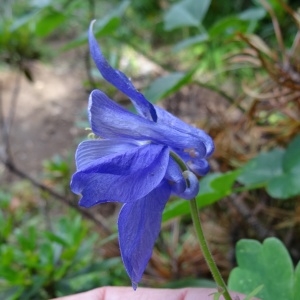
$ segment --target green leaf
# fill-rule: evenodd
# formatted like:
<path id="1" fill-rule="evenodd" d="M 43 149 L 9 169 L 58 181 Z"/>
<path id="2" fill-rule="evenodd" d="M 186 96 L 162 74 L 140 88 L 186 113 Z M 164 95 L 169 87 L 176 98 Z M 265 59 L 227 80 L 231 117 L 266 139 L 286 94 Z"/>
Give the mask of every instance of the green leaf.
<path id="1" fill-rule="evenodd" d="M 237 180 L 247 186 L 252 185 L 264 186 L 269 195 L 275 198 L 282 199 L 287 199 L 300 194 L 300 186 L 299 182 L 300 172 L 300 136 L 297 136 L 288 146 L 286 151 L 282 149 L 275 149 L 269 152 L 259 154 L 258 156 L 250 161 L 242 168 L 242 173 Z"/>
<path id="2" fill-rule="evenodd" d="M 62 13 L 58 11 L 50 10 L 37 22 L 35 32 L 37 36 L 42 37 L 44 37 L 48 35 L 66 20 L 66 16 Z"/>
<path id="3" fill-rule="evenodd" d="M 199 27 L 202 21 L 206 14 L 212 0 L 183 0 L 171 6 L 169 10 L 165 13 L 164 18 L 164 26 L 165 30 L 169 31 L 180 27 L 184 27 L 188 26 Z"/>
<path id="4" fill-rule="evenodd" d="M 278 199 L 287 199 L 300 194 L 300 189 L 299 178 L 300 172 L 297 176 L 294 174 L 286 173 L 279 176 L 277 176 L 273 178 L 268 182 L 267 187 L 266 189 L 270 196 L 271 196 Z"/>
<path id="5" fill-rule="evenodd" d="M 94 29 L 94 33 L 97 38 L 114 34 L 120 25 L 120 19 L 123 13 L 124 13 L 130 2 L 131 1 L 123 1 L 120 5 L 109 14 L 100 20 L 95 22 Z M 69 43 L 66 44 L 63 48 L 63 50 L 68 50 L 82 45 L 87 44 L 88 39 L 88 35 L 87 32 L 85 32 L 77 38 Z"/>
<path id="6" fill-rule="evenodd" d="M 237 32 L 246 32 L 248 27 L 248 22 L 245 21 L 240 19 L 239 17 L 234 15 L 235 16 L 231 16 L 225 17 L 213 24 L 210 28 L 208 32 L 211 39 L 214 38 L 222 36 L 223 38 L 226 37 L 230 37 L 236 33 Z"/>
<path id="7" fill-rule="evenodd" d="M 173 90 L 176 85 L 184 78 L 186 74 L 182 72 L 176 72 L 165 76 L 157 78 L 156 80 L 152 82 L 148 88 L 144 93 L 146 98 L 153 103 L 157 102 L 159 100 L 164 97 Z"/>
<path id="8" fill-rule="evenodd" d="M 200 182 L 200 191 L 196 198 L 198 208 L 202 208 L 212 204 L 218 201 L 231 194 L 233 184 L 239 173 L 239 169 L 234 171 L 229 172 L 222 174 L 218 173 L 210 174 L 204 177 Z M 179 199 L 168 203 L 164 211 L 163 216 L 163 221 L 167 221 L 175 217 L 184 215 L 189 214 L 190 210 L 189 203 L 187 200 Z"/>
<path id="9" fill-rule="evenodd" d="M 181 72 L 175 72 L 165 76 L 157 78 L 157 79 L 152 82 L 148 88 L 144 93 L 146 98 L 149 99 L 150 102 L 155 103 L 171 94 L 178 90 L 183 86 L 190 82 L 192 77 L 196 70 L 197 70 L 198 66 L 197 66 L 191 70 L 190 71 L 185 73 Z"/>
<path id="10" fill-rule="evenodd" d="M 269 182 L 267 186 L 267 191 L 272 197 L 282 199 L 287 199 L 300 194 L 300 186 L 299 182 L 300 172 L 300 136 L 298 136 L 292 140 L 288 146 L 286 151 L 283 156 L 282 162 L 283 174 L 278 176 L 274 176 Z"/>
<path id="11" fill-rule="evenodd" d="M 173 47 L 173 51 L 178 52 L 176 51 L 180 51 L 186 48 L 191 46 L 196 45 L 203 42 L 208 40 L 209 38 L 208 34 L 206 33 L 205 33 L 185 39 L 182 41 L 178 43 Z"/>
<path id="12" fill-rule="evenodd" d="M 239 19 L 242 20 L 247 21 L 260 20 L 265 17 L 266 13 L 265 9 L 262 7 L 252 7 L 254 8 L 250 8 L 238 14 Z"/>
<path id="13" fill-rule="evenodd" d="M 49 240 L 49 241 L 58 243 L 59 244 L 63 246 L 67 246 L 66 247 L 70 245 L 66 239 L 64 239 L 64 237 L 59 236 L 59 235 L 52 232 L 45 232 L 44 234 Z"/>
<path id="14" fill-rule="evenodd" d="M 283 158 L 283 168 L 285 172 L 293 173 L 294 174 L 300 176 L 300 135 L 299 135 L 293 139 L 288 146 L 285 154 Z"/>
<path id="15" fill-rule="evenodd" d="M 25 229 L 27 230 L 26 231 L 19 228 L 15 231 L 15 235 L 18 241 L 19 245 L 20 248 L 24 251 L 30 250 L 31 251 L 35 250 L 36 248 L 38 237 L 38 233 L 35 227 L 29 227 Z"/>
<path id="16" fill-rule="evenodd" d="M 255 158 L 249 161 L 242 169 L 240 176 L 238 177 L 238 181 L 246 185 L 259 185 L 266 186 L 267 182 L 272 179 L 276 176 L 282 175 L 283 171 L 282 170 L 282 161 L 285 150 L 277 148 L 269 152 L 265 152 L 260 154 Z"/>
<path id="17" fill-rule="evenodd" d="M 39 258 L 40 262 L 39 263 L 41 268 L 45 268 L 50 269 L 50 270 L 55 269 L 55 265 L 54 250 L 54 245 L 53 245 L 49 243 L 45 243 L 40 246 Z"/>
<path id="18" fill-rule="evenodd" d="M 218 192 L 220 195 L 225 196 L 230 194 L 232 190 L 233 183 L 234 183 L 238 175 L 240 174 L 240 170 L 234 170 L 236 171 L 231 171 L 221 174 L 221 176 L 216 176 L 216 177 L 211 183 L 211 187 L 213 188 L 214 192 Z"/>
<path id="19" fill-rule="evenodd" d="M 282 299 L 283 300 L 293 300 L 294 274 L 292 261 L 287 250 L 281 241 L 276 238 L 268 238 L 261 245 L 258 241 L 252 240 L 241 240 L 237 243 L 236 252 L 238 267 L 234 268 L 230 274 L 228 285 L 229 289 L 245 294 L 248 294 L 263 284 L 264 288 L 258 293 L 257 297 L 266 300 Z"/>
<path id="20" fill-rule="evenodd" d="M 40 14 L 43 10 L 44 9 L 37 9 L 15 20 L 14 21 L 12 24 L 10 28 L 10 32 L 12 33 L 14 32 L 23 26 L 24 26 L 33 21 L 36 21 Z"/>
<path id="21" fill-rule="evenodd" d="M 100 270 L 106 270 L 111 268 L 111 269 L 117 266 L 122 264 L 121 259 L 120 257 L 114 257 L 102 261 L 96 262 L 94 262 L 85 266 L 79 270 L 66 275 L 62 280 L 66 280 L 67 281 L 72 278 L 83 275 L 83 274 L 96 272 L 100 272 Z"/>

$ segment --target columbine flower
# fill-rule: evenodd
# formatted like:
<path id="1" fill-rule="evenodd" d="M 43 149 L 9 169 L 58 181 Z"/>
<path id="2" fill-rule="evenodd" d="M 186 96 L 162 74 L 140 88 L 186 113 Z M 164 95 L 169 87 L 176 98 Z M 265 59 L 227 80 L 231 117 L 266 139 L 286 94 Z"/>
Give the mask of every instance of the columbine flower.
<path id="1" fill-rule="evenodd" d="M 91 55 L 102 76 L 119 90 L 128 96 L 137 110 L 137 114 L 128 111 L 110 99 L 101 91 L 95 90 L 90 94 L 88 108 L 91 127 L 98 139 L 84 141 L 78 147 L 76 154 L 77 171 L 72 177 L 71 188 L 74 193 L 83 195 L 78 204 L 84 207 L 90 207 L 97 204 L 116 201 L 124 204 L 120 212 L 118 221 L 119 241 L 122 258 L 127 272 L 135 289 L 142 275 L 151 256 L 153 247 L 160 230 L 162 213 L 166 203 L 172 193 L 186 199 L 191 199 L 196 196 L 199 190 L 199 184 L 196 175 L 205 175 L 209 168 L 206 158 L 212 154 L 214 147 L 212 139 L 203 131 L 188 125 L 166 111 L 150 103 L 133 85 L 126 75 L 110 66 L 104 57 L 93 34 L 91 25 L 89 31 L 89 42 Z"/>

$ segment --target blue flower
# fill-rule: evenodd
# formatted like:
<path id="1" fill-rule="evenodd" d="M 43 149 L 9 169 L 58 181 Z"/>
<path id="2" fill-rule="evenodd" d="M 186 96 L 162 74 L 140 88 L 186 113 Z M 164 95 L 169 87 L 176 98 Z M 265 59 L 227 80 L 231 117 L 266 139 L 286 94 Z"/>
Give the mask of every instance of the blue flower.
<path id="1" fill-rule="evenodd" d="M 151 256 L 153 247 L 160 230 L 162 213 L 166 203 L 172 193 L 186 199 L 191 199 L 196 196 L 199 190 L 198 176 L 206 174 L 210 168 L 206 160 L 212 153 L 215 148 L 212 139 L 203 131 L 188 125 L 163 109 L 151 104 L 133 85 L 126 75 L 120 71 L 112 68 L 105 59 L 92 32 L 92 23 L 89 30 L 89 42 L 91 55 L 102 76 L 119 90 L 129 97 L 135 107 L 137 114 L 130 112 L 116 103 L 99 90 L 95 90 L 90 94 L 88 109 L 91 127 L 97 139 L 84 141 L 78 147 L 76 154 L 76 161 L 77 171 L 72 177 L 71 188 L 74 193 L 82 195 L 78 205 L 85 207 L 91 207 L 97 204 L 109 202 L 122 202 L 123 206 L 120 212 L 118 221 L 119 241 L 122 258 L 126 269 L 134 288 L 136 288 Z"/>

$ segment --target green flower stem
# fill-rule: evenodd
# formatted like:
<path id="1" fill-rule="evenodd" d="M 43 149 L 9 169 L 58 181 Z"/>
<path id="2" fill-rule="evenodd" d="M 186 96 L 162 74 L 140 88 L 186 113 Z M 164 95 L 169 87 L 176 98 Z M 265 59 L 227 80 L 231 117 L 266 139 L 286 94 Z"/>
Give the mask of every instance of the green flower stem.
<path id="1" fill-rule="evenodd" d="M 198 212 L 197 203 L 195 199 L 191 199 L 190 202 L 190 208 L 195 230 L 198 238 L 200 247 L 203 254 L 206 262 L 219 289 L 221 289 L 221 294 L 224 296 L 225 300 L 232 300 L 225 283 L 217 267 L 208 247 L 202 228 Z M 183 172 L 188 170 L 185 164 L 179 156 L 175 152 L 170 152 L 170 156 L 174 159 L 179 166 Z"/>
<path id="2" fill-rule="evenodd" d="M 190 200 L 190 208 L 195 230 L 198 238 L 200 247 L 203 254 L 206 262 L 209 268 L 216 283 L 221 290 L 220 293 L 224 296 L 225 300 L 232 300 L 225 283 L 213 258 L 211 253 L 209 249 L 204 235 L 199 216 L 198 212 L 197 203 L 195 199 L 194 197 L 194 199 Z"/>
<path id="3" fill-rule="evenodd" d="M 182 171 L 187 171 L 188 169 L 184 162 L 182 160 L 176 153 L 171 151 L 170 154 L 170 155 L 175 161 L 179 166 Z"/>

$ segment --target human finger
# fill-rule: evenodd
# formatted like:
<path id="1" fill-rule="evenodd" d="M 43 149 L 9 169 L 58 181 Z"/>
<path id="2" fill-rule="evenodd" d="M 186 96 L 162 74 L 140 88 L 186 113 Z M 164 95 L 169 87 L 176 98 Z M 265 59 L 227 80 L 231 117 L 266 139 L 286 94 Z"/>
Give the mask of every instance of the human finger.
<path id="1" fill-rule="evenodd" d="M 214 295 L 217 291 L 216 289 L 200 288 L 167 289 L 139 288 L 135 291 L 130 287 L 102 287 L 86 292 L 74 295 L 59 298 L 56 300 L 121 300 L 125 299 L 132 300 L 159 300 L 163 299 L 172 300 L 213 300 Z M 235 292 L 231 292 L 232 300 L 242 300 L 244 297 L 240 294 Z M 220 299 L 221 300 L 225 299 L 222 296 Z"/>

